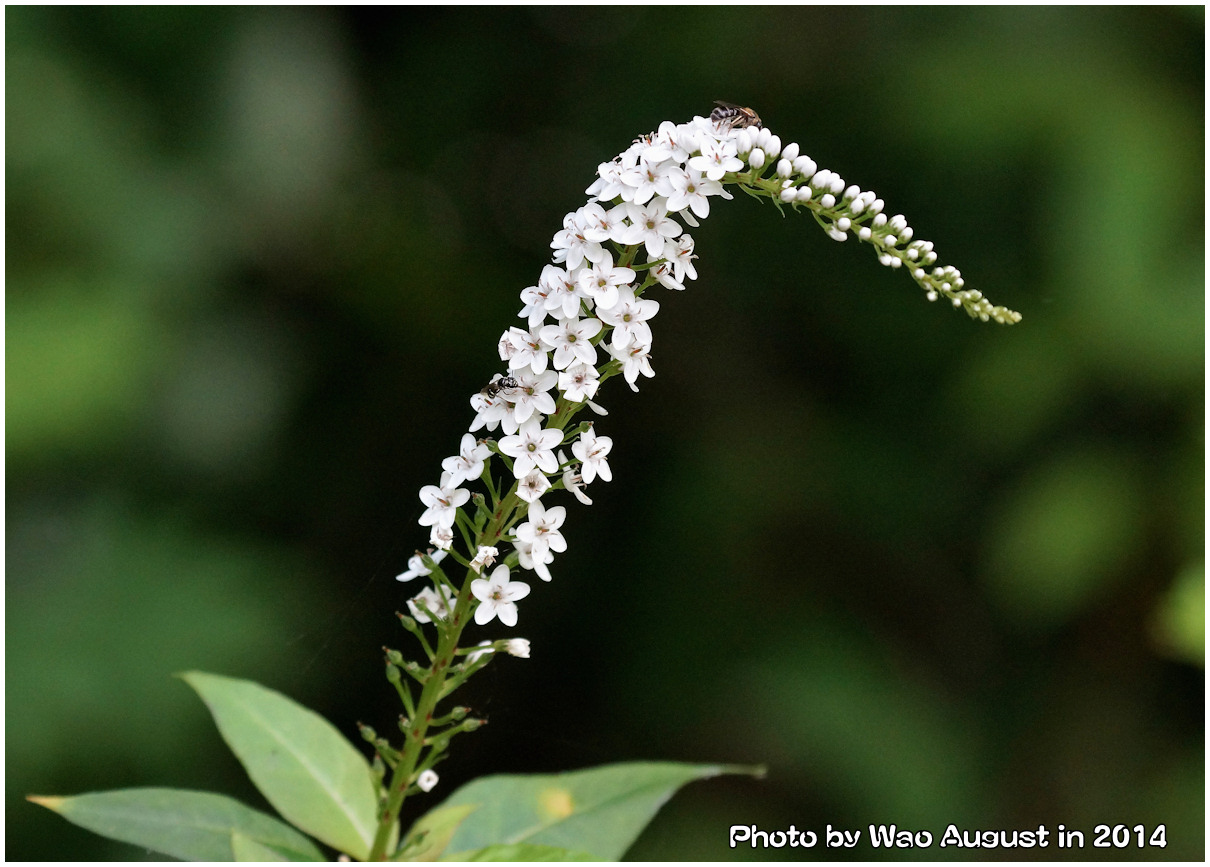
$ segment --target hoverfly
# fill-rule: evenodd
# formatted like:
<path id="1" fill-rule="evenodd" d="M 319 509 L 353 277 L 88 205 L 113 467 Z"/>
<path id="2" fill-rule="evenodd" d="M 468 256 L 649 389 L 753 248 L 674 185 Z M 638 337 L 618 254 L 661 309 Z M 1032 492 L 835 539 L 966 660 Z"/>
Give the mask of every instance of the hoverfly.
<path id="1" fill-rule="evenodd" d="M 728 132 L 734 129 L 753 127 L 760 129 L 762 125 L 761 119 L 753 109 L 733 104 L 728 102 L 715 100 L 716 107 L 711 111 L 710 120 L 724 132 Z"/>
<path id="2" fill-rule="evenodd" d="M 494 377 L 479 393 L 490 400 L 495 398 L 501 391 L 515 389 L 520 387 L 520 382 L 510 375 L 499 377 Z"/>

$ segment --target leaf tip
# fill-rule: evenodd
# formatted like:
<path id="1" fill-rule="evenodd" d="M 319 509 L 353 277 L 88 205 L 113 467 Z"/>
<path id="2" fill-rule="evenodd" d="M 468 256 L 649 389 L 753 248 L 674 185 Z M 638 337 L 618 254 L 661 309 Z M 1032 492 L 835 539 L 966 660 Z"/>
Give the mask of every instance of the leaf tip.
<path id="1" fill-rule="evenodd" d="M 44 807 L 53 811 L 58 812 L 61 805 L 66 798 L 58 796 L 43 796 L 27 795 L 26 800 Z"/>

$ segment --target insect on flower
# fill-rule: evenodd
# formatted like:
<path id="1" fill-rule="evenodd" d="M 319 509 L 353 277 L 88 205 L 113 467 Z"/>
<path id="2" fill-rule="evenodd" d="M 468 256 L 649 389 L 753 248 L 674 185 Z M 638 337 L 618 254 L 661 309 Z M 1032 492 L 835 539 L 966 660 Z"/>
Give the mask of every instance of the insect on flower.
<path id="1" fill-rule="evenodd" d="M 761 128 L 762 124 L 761 119 L 753 109 L 733 104 L 728 102 L 715 100 L 716 107 L 711 111 L 710 120 L 724 132 L 750 127 Z"/>
<path id="2" fill-rule="evenodd" d="M 502 391 L 515 389 L 520 387 L 520 382 L 511 376 L 500 376 L 498 375 L 481 390 L 480 394 L 489 399 L 493 399 Z"/>

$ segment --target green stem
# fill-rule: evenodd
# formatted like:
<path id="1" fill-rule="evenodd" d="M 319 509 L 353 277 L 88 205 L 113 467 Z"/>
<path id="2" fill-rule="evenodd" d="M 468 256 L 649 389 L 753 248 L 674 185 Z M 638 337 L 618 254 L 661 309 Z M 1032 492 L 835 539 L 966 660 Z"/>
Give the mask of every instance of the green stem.
<path id="1" fill-rule="evenodd" d="M 405 733 L 403 748 L 393 772 L 374 841 L 367 860 L 380 861 L 387 859 L 391 832 L 396 823 L 422 753 L 429 727 L 433 722 L 437 703 L 447 694 L 446 685 L 462 631 L 469 622 L 473 601 L 470 590 L 472 580 L 479 575 L 469 568 L 450 617 L 442 626 L 432 665 L 410 720 L 410 725 Z M 515 493 L 510 493 L 499 506 L 477 540 L 477 545 L 490 545 L 498 541 L 519 500 Z"/>

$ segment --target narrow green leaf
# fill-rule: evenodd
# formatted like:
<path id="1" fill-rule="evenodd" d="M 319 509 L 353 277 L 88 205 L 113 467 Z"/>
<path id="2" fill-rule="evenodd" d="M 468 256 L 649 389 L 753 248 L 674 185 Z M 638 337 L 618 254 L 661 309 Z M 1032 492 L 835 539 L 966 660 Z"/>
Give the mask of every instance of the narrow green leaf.
<path id="1" fill-rule="evenodd" d="M 233 833 L 230 838 L 235 861 L 244 862 L 283 862 L 291 860 L 276 850 L 239 833 Z"/>
<path id="2" fill-rule="evenodd" d="M 552 775 L 489 776 L 475 780 L 456 791 L 443 803 L 442 808 L 475 803 L 480 808 L 460 825 L 448 849 L 464 859 L 473 850 L 503 843 L 527 843 L 544 845 L 577 852 L 588 852 L 600 860 L 619 860 L 664 803 L 682 786 L 692 781 L 732 773 L 762 776 L 764 769 L 734 766 L 636 762 Z"/>
<path id="3" fill-rule="evenodd" d="M 223 737 L 262 794 L 286 820 L 325 843 L 362 861 L 368 856 L 376 827 L 376 794 L 368 762 L 360 752 L 322 717 L 276 692 L 249 681 L 191 671 L 181 676 L 196 690 L 209 707 Z"/>
<path id="4" fill-rule="evenodd" d="M 500 844 L 486 847 L 472 852 L 461 853 L 457 856 L 449 859 L 461 862 L 530 862 L 597 861 L 602 860 L 592 855 L 549 846 L 529 844 Z"/>
<path id="5" fill-rule="evenodd" d="M 451 807 L 440 807 L 430 811 L 418 819 L 409 831 L 399 856 L 391 860 L 414 861 L 435 861 L 440 857 L 460 824 L 477 808 L 473 804 Z"/>
<path id="6" fill-rule="evenodd" d="M 28 799 L 58 813 L 71 822 L 103 836 L 140 846 L 182 860 L 211 861 L 241 860 L 234 842 L 237 837 L 277 860 L 302 861 L 321 861 L 325 858 L 311 840 L 279 820 L 252 809 L 228 797 L 212 793 L 161 788 L 141 788 L 85 794 L 73 797 L 32 797 Z"/>

